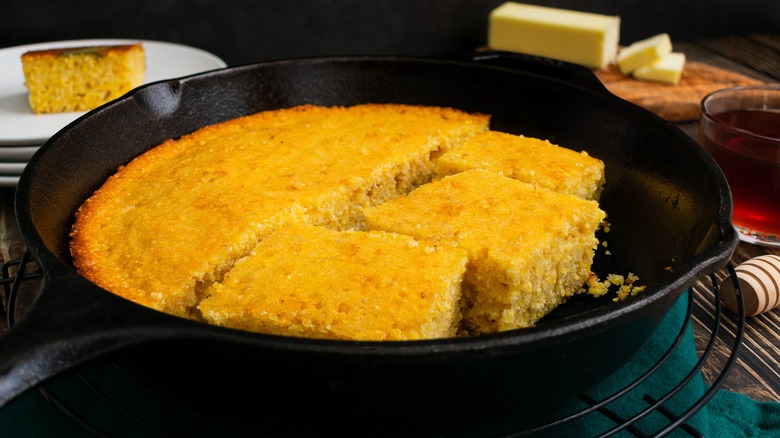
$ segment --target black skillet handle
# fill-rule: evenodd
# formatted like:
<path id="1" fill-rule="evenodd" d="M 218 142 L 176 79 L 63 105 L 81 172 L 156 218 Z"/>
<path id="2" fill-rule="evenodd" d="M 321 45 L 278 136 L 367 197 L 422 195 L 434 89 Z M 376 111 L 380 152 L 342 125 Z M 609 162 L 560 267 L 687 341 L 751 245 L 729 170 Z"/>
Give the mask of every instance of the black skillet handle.
<path id="1" fill-rule="evenodd" d="M 595 91 L 611 94 L 591 70 L 580 65 L 544 57 L 505 51 L 483 51 L 473 54 L 471 60 L 478 63 L 516 69 L 524 72 L 564 81 Z"/>
<path id="2" fill-rule="evenodd" d="M 129 302 L 101 289 L 75 274 L 63 269 L 53 268 L 45 273 L 41 289 L 31 306 L 18 322 L 12 325 L 7 332 L 0 336 L 0 408 L 41 383 L 98 356 L 145 341 L 181 337 L 183 333 L 192 333 L 194 337 L 197 330 L 191 330 L 187 322 Z"/>

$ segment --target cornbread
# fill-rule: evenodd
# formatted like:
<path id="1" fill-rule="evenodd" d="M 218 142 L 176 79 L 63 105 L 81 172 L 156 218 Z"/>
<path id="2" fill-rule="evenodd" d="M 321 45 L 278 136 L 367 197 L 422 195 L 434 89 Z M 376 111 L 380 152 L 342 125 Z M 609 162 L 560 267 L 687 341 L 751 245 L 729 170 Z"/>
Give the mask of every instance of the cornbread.
<path id="1" fill-rule="evenodd" d="M 477 169 L 448 176 L 420 187 L 408 195 L 365 210 L 365 216 L 369 229 L 406 234 L 436 243 L 465 249 L 469 255 L 469 264 L 465 275 L 463 327 L 471 333 L 486 333 L 533 326 L 538 320 L 579 289 L 589 276 L 595 249 L 598 243 L 595 232 L 605 215 L 596 202 L 539 188 L 501 175 Z"/>
<path id="2" fill-rule="evenodd" d="M 146 67 L 144 49 L 141 43 L 125 45 L 81 47 L 31 51 L 24 53 L 21 57 L 25 83 L 29 91 L 29 104 L 36 114 L 90 110 L 109 101 L 119 97 L 132 89 L 143 84 Z"/>
<path id="3" fill-rule="evenodd" d="M 460 147 L 442 155 L 437 164 L 437 175 L 444 176 L 472 169 L 482 169 L 558 192 L 570 194 L 586 199 L 598 200 L 604 183 L 604 164 L 601 160 L 591 157 L 585 152 L 578 152 L 555 145 L 546 140 L 493 131 L 486 131 L 474 135 Z"/>
<path id="4" fill-rule="evenodd" d="M 308 105 L 259 113 L 216 124 L 159 145 L 124 166 L 79 208 L 71 234 L 71 251 L 77 271 L 99 286 L 137 303 L 175 315 L 201 319 L 196 307 L 214 282 L 219 282 L 235 261 L 251 253 L 258 241 L 285 224 L 306 224 L 323 226 L 333 229 L 364 228 L 362 209 L 404 194 L 434 178 L 435 158 L 488 126 L 489 116 L 444 108 L 385 104 L 371 104 L 348 107 L 321 107 Z"/>
<path id="5" fill-rule="evenodd" d="M 198 306 L 208 323 L 251 331 L 301 337 L 361 340 L 412 340 L 455 336 L 460 318 L 460 288 L 467 261 L 466 251 L 457 248 L 427 245 L 408 236 L 391 233 L 354 231 L 336 231 L 309 225 L 288 225 L 270 234 L 256 246 L 250 255 L 238 261 L 222 282 L 211 286 L 208 297 Z"/>

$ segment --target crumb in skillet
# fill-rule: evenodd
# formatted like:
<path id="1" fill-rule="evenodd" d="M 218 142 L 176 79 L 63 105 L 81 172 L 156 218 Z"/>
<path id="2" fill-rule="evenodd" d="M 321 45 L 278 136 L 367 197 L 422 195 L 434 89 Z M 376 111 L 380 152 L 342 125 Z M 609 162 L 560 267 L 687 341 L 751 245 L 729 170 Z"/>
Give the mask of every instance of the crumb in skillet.
<path id="1" fill-rule="evenodd" d="M 629 272 L 629 274 L 625 278 L 622 285 L 619 285 L 619 289 L 617 293 L 617 297 L 613 298 L 615 302 L 624 300 L 629 296 L 635 296 L 646 289 L 646 286 L 635 286 L 634 284 L 639 278 L 634 274 Z"/>
<path id="2" fill-rule="evenodd" d="M 617 288 L 616 295 L 613 299 L 615 302 L 623 300 L 630 296 L 635 296 L 645 290 L 647 286 L 638 286 L 634 284 L 640 279 L 636 274 L 630 272 L 626 275 L 614 274 L 608 274 L 605 280 L 601 281 L 597 274 L 593 273 L 589 276 L 582 288 L 580 293 L 586 293 L 597 298 L 606 295 L 615 285 Z"/>

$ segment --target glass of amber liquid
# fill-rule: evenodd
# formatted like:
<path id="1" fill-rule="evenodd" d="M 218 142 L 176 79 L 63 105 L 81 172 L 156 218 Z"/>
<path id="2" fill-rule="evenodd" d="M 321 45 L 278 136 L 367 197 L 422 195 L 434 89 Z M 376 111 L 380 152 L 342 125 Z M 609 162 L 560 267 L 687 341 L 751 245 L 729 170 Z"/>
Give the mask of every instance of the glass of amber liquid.
<path id="1" fill-rule="evenodd" d="M 750 86 L 724 89 L 709 94 L 702 100 L 699 130 L 699 141 L 721 168 L 731 189 L 734 206 L 733 223 L 743 241 L 766 246 L 780 247 L 780 86 Z"/>

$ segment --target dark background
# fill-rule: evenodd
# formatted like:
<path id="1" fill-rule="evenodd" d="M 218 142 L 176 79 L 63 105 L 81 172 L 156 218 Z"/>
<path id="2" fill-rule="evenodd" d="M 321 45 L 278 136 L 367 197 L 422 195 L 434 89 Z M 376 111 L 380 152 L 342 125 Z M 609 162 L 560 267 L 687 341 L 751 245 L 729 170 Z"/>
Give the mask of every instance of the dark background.
<path id="1" fill-rule="evenodd" d="M 0 48 L 32 43 L 87 38 L 123 38 L 168 41 L 199 47 L 218 55 L 231 65 L 274 59 L 307 56 L 373 54 L 435 56 L 467 52 L 486 43 L 488 13 L 504 0 L 173 0 L 81 0 L 56 2 L 49 0 L 0 0 Z M 691 40 L 730 34 L 742 34 L 780 31 L 780 0 L 528 0 L 529 3 L 621 16 L 621 43 L 625 44 L 662 32 L 668 32 L 673 40 Z"/>

